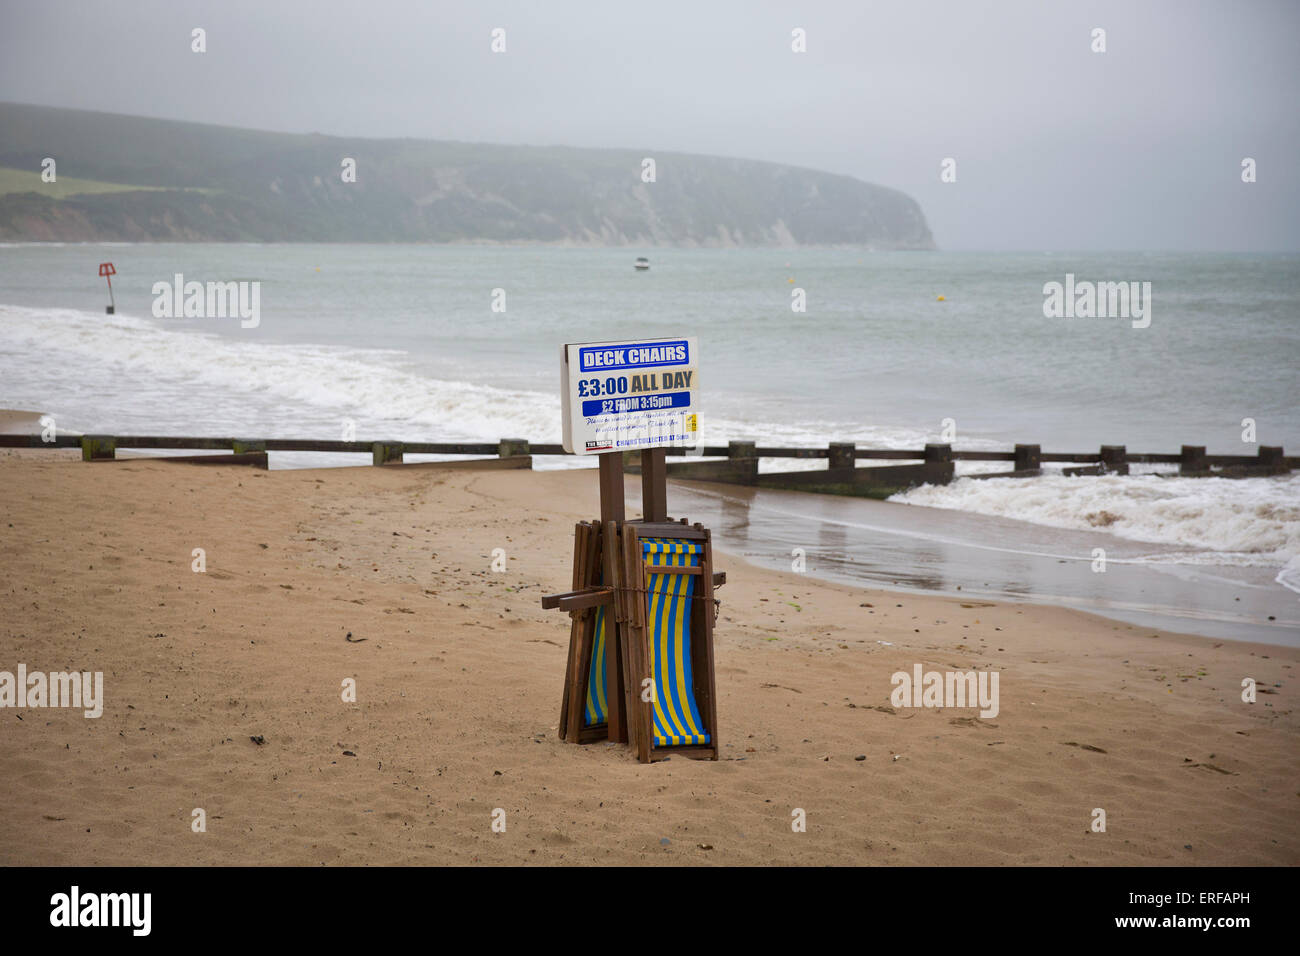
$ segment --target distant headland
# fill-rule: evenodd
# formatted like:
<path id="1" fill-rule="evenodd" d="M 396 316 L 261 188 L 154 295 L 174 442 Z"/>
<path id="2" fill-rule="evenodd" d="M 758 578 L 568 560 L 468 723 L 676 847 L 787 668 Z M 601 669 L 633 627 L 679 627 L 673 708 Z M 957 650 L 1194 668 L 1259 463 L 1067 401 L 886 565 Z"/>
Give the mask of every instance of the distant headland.
<path id="1" fill-rule="evenodd" d="M 919 204 L 902 192 L 845 176 L 765 162 L 643 150 L 519 146 L 404 139 L 371 139 L 276 132 L 0 102 L 0 239 L 38 241 L 522 242 L 583 245 L 703 247 L 841 245 L 877 249 L 933 249 L 934 242 Z"/>

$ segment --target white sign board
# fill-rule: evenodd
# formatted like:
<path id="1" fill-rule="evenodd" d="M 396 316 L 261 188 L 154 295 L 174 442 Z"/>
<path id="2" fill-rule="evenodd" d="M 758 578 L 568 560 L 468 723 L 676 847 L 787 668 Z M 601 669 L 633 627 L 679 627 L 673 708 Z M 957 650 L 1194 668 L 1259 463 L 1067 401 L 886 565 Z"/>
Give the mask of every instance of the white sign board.
<path id="1" fill-rule="evenodd" d="M 697 433 L 698 353 L 696 337 L 668 337 L 628 341 L 567 344 L 561 348 L 561 388 L 563 419 L 563 446 L 568 453 L 583 455 L 675 446 L 695 446 Z"/>

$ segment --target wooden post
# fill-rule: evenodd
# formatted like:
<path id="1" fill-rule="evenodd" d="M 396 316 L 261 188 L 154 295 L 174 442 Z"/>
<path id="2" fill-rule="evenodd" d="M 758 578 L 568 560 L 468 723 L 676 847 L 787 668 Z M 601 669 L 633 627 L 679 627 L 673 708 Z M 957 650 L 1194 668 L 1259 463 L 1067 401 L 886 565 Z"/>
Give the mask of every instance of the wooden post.
<path id="1" fill-rule="evenodd" d="M 1102 445 L 1100 449 L 1100 455 L 1102 470 L 1102 474 L 1108 474 L 1129 475 L 1129 467 L 1127 459 L 1126 445 Z"/>
<path id="2" fill-rule="evenodd" d="M 526 455 L 530 454 L 530 445 L 528 440 L 516 438 L 504 438 L 499 440 L 498 453 L 501 458 Z"/>
<path id="3" fill-rule="evenodd" d="M 829 446 L 829 469 L 855 468 L 854 454 L 855 448 L 855 443 L 843 443 L 831 442 Z"/>
<path id="4" fill-rule="evenodd" d="M 620 609 L 621 583 L 619 547 L 625 524 L 625 490 L 622 452 L 608 452 L 598 455 L 601 521 L 603 541 L 601 584 L 615 587 L 615 604 L 606 611 L 606 658 L 607 733 L 610 741 L 625 742 L 627 738 L 625 707 L 625 671 L 620 664 L 625 658 L 626 626 Z"/>
<path id="5" fill-rule="evenodd" d="M 572 612 L 570 639 L 558 731 L 560 738 L 575 743 L 579 742 L 581 723 L 578 688 L 582 685 L 583 664 L 581 655 L 588 650 L 582 637 L 586 616 L 580 612 Z M 588 538 L 591 532 L 590 526 L 581 522 L 575 526 L 572 578 L 572 589 L 576 591 L 587 584 L 585 560 L 588 552 Z"/>
<path id="6" fill-rule="evenodd" d="M 625 496 L 623 462 L 621 452 L 609 452 L 598 455 L 601 522 L 614 522 L 621 526 L 625 519 Z"/>
<path id="7" fill-rule="evenodd" d="M 1209 471 L 1209 467 L 1206 461 L 1206 446 L 1200 446 L 1182 445 L 1180 451 L 1179 474 L 1203 473 Z"/>
<path id="8" fill-rule="evenodd" d="M 1015 456 L 1014 467 L 1015 471 L 1030 470 L 1036 470 L 1041 468 L 1041 446 L 1037 444 L 1016 444 L 1014 451 Z"/>
<path id="9" fill-rule="evenodd" d="M 653 740 L 653 703 L 647 708 L 641 698 L 642 683 L 652 675 L 649 641 L 646 636 L 647 618 L 646 578 L 637 525 L 626 527 L 622 537 L 623 553 L 621 562 L 619 587 L 625 598 L 624 605 L 625 620 L 622 631 L 624 690 L 624 737 L 641 762 L 650 763 Z"/>
<path id="10" fill-rule="evenodd" d="M 712 759 L 717 760 L 720 749 L 717 716 L 716 685 L 713 632 L 715 608 L 713 596 L 713 572 L 711 542 L 711 533 L 698 522 L 693 527 L 704 531 L 702 574 L 697 590 L 700 596 L 696 618 L 701 627 L 695 629 L 695 640 L 702 643 L 701 654 L 693 647 L 694 654 L 704 666 L 694 668 L 694 674 L 702 674 L 703 680 L 695 680 L 702 690 L 697 696 L 697 703 L 703 712 L 702 717 L 706 722 L 706 728 L 711 735 Z"/>
<path id="11" fill-rule="evenodd" d="M 939 464 L 950 463 L 953 461 L 952 454 L 952 449 L 950 444 L 946 444 L 926 443 L 924 453 L 924 459 L 927 464 Z"/>
<path id="12" fill-rule="evenodd" d="M 380 465 L 391 463 L 402 463 L 403 459 L 404 447 L 403 443 L 390 441 L 386 442 L 374 442 L 372 446 L 372 465 Z"/>
<path id="13" fill-rule="evenodd" d="M 1260 446 L 1259 448 L 1259 461 L 1260 465 L 1269 469 L 1271 473 L 1280 474 L 1290 472 L 1285 463 L 1283 446 Z"/>
<path id="14" fill-rule="evenodd" d="M 666 457 L 664 448 L 657 449 L 644 449 L 641 456 L 643 519 L 648 522 L 663 522 L 667 520 L 666 497 Z"/>
<path id="15" fill-rule="evenodd" d="M 88 436 L 81 436 L 81 445 L 83 461 L 114 459 L 115 455 L 116 440 L 114 436 Z"/>
<path id="16" fill-rule="evenodd" d="M 924 450 L 924 462 L 920 469 L 921 481 L 913 480 L 908 481 L 908 486 L 920 483 L 945 484 L 953 480 L 955 468 L 951 445 L 946 443 L 926 443 Z M 879 473 L 883 469 L 867 469 Z"/>

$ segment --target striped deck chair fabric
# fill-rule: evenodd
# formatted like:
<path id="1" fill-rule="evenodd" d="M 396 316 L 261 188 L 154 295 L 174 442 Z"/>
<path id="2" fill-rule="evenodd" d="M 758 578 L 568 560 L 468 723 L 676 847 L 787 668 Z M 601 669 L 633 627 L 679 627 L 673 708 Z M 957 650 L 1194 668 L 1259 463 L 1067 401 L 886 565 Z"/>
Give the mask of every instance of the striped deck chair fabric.
<path id="1" fill-rule="evenodd" d="M 586 703 L 584 716 L 585 726 L 590 727 L 607 722 L 608 705 L 607 700 L 605 666 L 606 644 L 606 630 L 605 623 L 607 607 L 601 606 L 596 609 L 596 613 L 590 669 L 587 685 Z"/>
<path id="2" fill-rule="evenodd" d="M 650 658 L 655 690 L 655 700 L 653 710 L 654 746 L 703 745 L 710 743 L 710 733 L 701 719 L 695 698 L 691 659 L 691 614 L 696 575 L 687 574 L 655 573 L 647 576 L 648 635 L 652 645 Z M 704 549 L 701 544 L 679 539 L 653 538 L 642 541 L 646 566 L 700 566 Z"/>

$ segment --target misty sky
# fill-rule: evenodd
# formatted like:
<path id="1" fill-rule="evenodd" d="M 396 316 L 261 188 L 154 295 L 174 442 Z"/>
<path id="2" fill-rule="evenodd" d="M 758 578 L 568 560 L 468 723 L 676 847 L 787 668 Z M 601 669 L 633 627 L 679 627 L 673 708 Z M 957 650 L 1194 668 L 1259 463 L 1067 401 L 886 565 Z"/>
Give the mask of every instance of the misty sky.
<path id="1" fill-rule="evenodd" d="M 727 155 L 804 165 L 902 189 L 920 201 L 941 249 L 1300 249 L 1300 1 L 1066 2 L 653 2 L 369 0 L 155 0 L 0 0 L 0 99 L 286 131 L 550 145 L 598 146 Z M 190 52 L 190 30 L 207 29 L 207 53 Z M 1257 160 L 1257 183 L 1241 183 L 1241 158 Z M 957 183 L 940 183 L 940 163 L 957 159 Z M 492 28 L 506 29 L 506 54 L 490 52 Z M 807 53 L 790 51 L 795 26 L 807 30 Z M 1092 53 L 1092 29 L 1105 28 L 1107 52 Z"/>

